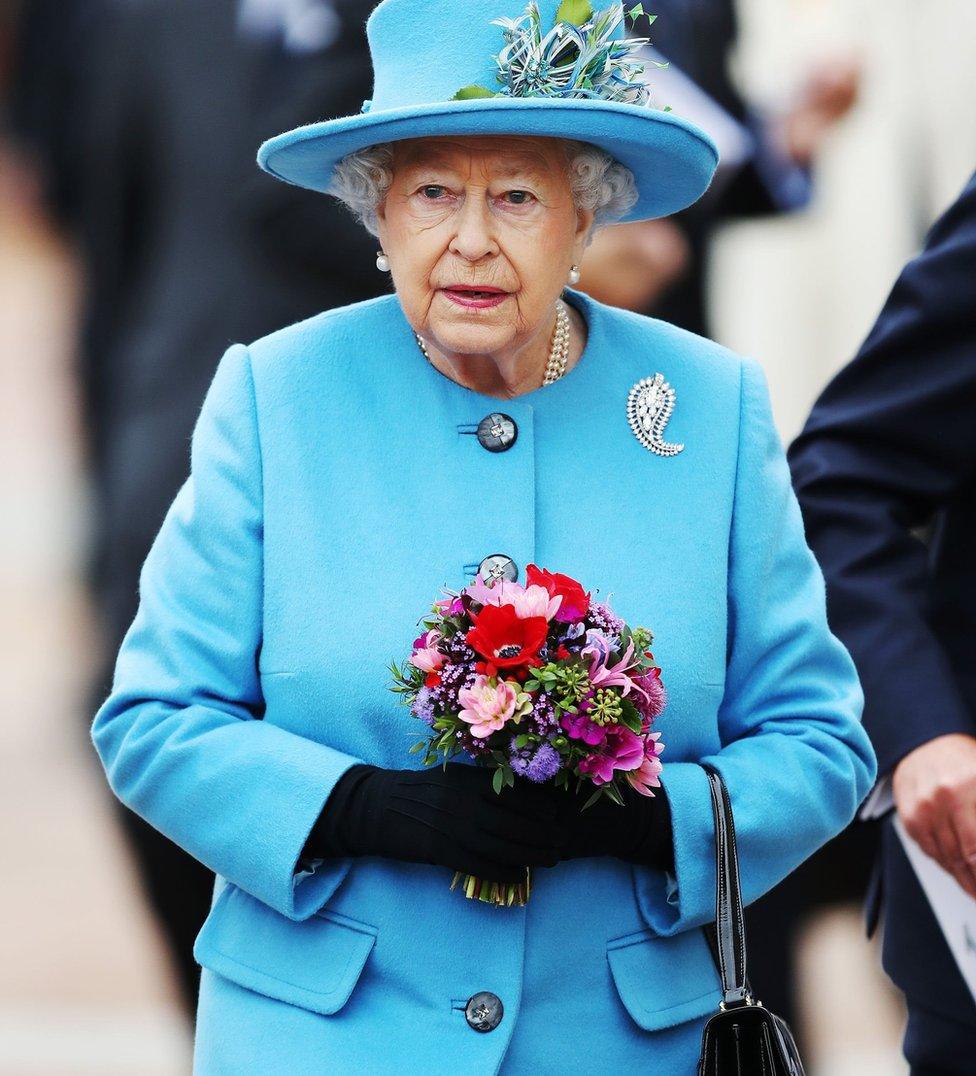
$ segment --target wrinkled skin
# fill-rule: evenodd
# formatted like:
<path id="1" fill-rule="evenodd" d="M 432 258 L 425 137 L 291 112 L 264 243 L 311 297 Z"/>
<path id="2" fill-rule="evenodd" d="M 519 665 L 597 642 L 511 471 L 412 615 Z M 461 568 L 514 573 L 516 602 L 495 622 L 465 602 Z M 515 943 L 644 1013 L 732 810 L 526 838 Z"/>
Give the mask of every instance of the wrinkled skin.
<path id="1" fill-rule="evenodd" d="M 454 381 L 481 392 L 506 399 L 541 386 L 556 318 L 556 304 L 573 265 L 581 262 L 593 222 L 593 213 L 574 205 L 564 141 L 511 135 L 415 139 L 394 143 L 393 182 L 378 212 L 379 239 L 390 263 L 394 285 L 409 324 L 423 337 L 434 365 Z M 494 306 L 475 308 L 456 301 L 458 284 L 502 290 L 505 294 Z M 579 313 L 571 309 L 572 331 L 568 369 L 578 360 L 585 342 L 585 326 Z"/>

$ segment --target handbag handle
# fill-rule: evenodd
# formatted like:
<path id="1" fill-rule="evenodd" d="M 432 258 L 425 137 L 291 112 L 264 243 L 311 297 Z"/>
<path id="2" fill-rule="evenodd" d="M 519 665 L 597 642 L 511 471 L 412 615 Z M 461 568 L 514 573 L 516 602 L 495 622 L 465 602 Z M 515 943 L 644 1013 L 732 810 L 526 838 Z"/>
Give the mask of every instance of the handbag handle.
<path id="1" fill-rule="evenodd" d="M 723 994 L 722 1008 L 751 1003 L 746 973 L 745 925 L 743 914 L 735 834 L 731 803 L 728 791 L 720 772 L 709 764 L 703 764 L 710 786 L 716 838 L 716 892 L 715 947 Z"/>

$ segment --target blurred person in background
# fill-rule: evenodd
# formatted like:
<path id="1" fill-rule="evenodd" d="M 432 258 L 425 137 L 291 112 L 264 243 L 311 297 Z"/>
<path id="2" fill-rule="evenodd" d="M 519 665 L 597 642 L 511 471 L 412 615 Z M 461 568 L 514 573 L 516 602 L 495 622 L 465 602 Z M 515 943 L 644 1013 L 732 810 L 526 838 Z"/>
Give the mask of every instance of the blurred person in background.
<path id="1" fill-rule="evenodd" d="M 671 65 L 671 70 L 648 69 L 660 89 L 656 92 L 660 104 L 672 104 L 679 113 L 696 119 L 718 139 L 723 162 L 713 187 L 698 204 L 666 221 L 648 221 L 608 230 L 596 238 L 583 263 L 581 288 L 603 301 L 656 316 L 700 334 L 710 335 L 706 283 L 709 240 L 716 228 L 727 221 L 788 213 L 808 206 L 812 190 L 811 166 L 826 136 L 856 101 L 860 78 L 859 67 L 845 56 L 811 72 L 797 97 L 774 116 L 751 106 L 736 86 L 730 69 L 738 32 L 734 0 L 657 0 L 643 7 L 658 16 L 641 15 L 632 27 L 635 36 L 650 36 L 654 46 L 647 54 Z"/>
<path id="2" fill-rule="evenodd" d="M 922 252 L 906 266 L 857 357 L 828 384 L 788 454 L 809 540 L 826 574 L 829 621 L 854 656 L 866 694 L 865 722 L 879 756 L 879 781 L 862 814 L 882 817 L 882 849 L 868 906 L 869 932 L 884 907 L 883 966 L 906 997 L 909 1013 L 903 1048 L 915 1076 L 970 1076 L 976 1069 L 976 1006 L 893 826 L 896 811 L 909 835 L 976 900 L 976 568 L 973 557 L 976 511 L 976 176 L 931 231 Z"/>
<path id="3" fill-rule="evenodd" d="M 359 109 L 370 88 L 363 26 L 372 2 L 360 0 L 26 0 L 19 37 L 15 104 L 16 130 L 39 166 L 48 211 L 75 238 L 85 277 L 78 369 L 83 391 L 94 499 L 93 585 L 104 634 L 104 664 L 92 685 L 96 704 L 108 693 L 115 654 L 137 606 L 139 569 L 187 467 L 190 435 L 219 355 L 229 339 L 251 338 L 324 309 L 374 296 L 386 288 L 375 267 L 375 248 L 343 206 L 274 180 L 255 167 L 255 149 L 266 136 L 286 127 Z M 212 897 L 213 874 L 133 813 L 119 808 L 150 901 L 173 955 L 187 1013 L 195 1007 L 199 974 L 191 949 Z"/>

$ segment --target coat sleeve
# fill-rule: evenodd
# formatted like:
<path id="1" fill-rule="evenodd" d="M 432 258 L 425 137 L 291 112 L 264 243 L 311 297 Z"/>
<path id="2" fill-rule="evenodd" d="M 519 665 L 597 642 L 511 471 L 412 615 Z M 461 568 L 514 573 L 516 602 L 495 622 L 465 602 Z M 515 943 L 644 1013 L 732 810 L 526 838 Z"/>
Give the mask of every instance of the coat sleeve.
<path id="1" fill-rule="evenodd" d="M 947 510 L 964 503 L 976 479 L 976 327 L 972 286 L 976 273 L 976 175 L 931 231 L 923 251 L 905 267 L 857 357 L 828 384 L 788 454 L 810 541 L 827 576 L 830 622 L 849 648 L 860 672 L 866 698 L 864 721 L 879 756 L 879 772 L 889 778 L 901 759 L 925 742 L 945 734 L 976 735 L 976 718 L 960 684 L 960 669 L 969 643 L 951 650 L 951 636 L 966 638 L 966 616 L 939 616 L 932 579 L 933 550 L 916 536 Z M 961 564 L 969 559 L 962 546 L 973 537 L 960 534 L 955 554 Z"/>
<path id="2" fill-rule="evenodd" d="M 728 651 L 725 694 L 718 713 L 720 749 L 703 757 L 723 774 L 732 799 L 744 902 L 750 903 L 766 892 L 851 821 L 876 776 L 876 758 L 860 721 L 864 699 L 852 659 L 827 626 L 823 576 L 806 542 L 802 520 L 785 457 L 774 423 L 764 373 L 755 361 L 744 358 L 741 373 L 740 434 L 729 549 L 728 590 Z M 672 806 L 675 872 L 637 868 L 638 897 L 651 927 L 664 936 L 713 921 L 715 913 L 714 829 L 706 772 L 695 762 L 666 763 L 661 779 Z"/>
<path id="3" fill-rule="evenodd" d="M 326 901 L 349 869 L 349 858 L 326 860 L 306 869 L 299 862 L 304 843 L 335 782 L 348 767 L 363 760 L 285 730 L 267 720 L 257 665 L 262 635 L 263 544 L 261 455 L 249 351 L 237 343 L 222 356 L 192 435 L 190 475 L 173 502 L 141 570 L 139 609 L 119 649 L 111 692 L 95 715 L 91 735 L 114 792 L 124 803 L 209 868 L 289 918 L 307 919 Z"/>

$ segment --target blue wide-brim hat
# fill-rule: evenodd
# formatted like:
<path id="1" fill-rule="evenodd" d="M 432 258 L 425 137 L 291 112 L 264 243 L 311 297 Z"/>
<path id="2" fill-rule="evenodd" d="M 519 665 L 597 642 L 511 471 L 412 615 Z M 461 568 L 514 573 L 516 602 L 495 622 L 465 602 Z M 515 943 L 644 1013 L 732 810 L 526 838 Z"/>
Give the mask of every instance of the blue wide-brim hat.
<path id="1" fill-rule="evenodd" d="M 567 138 L 596 144 L 633 172 L 639 194 L 638 201 L 622 220 L 632 221 L 667 216 L 695 202 L 707 189 L 718 164 L 718 150 L 705 132 L 670 112 L 637 101 L 645 92 L 627 61 L 621 3 L 599 6 L 594 16 L 586 0 L 541 0 L 527 7 L 525 0 L 382 0 L 367 21 L 367 35 L 374 68 L 374 92 L 360 114 L 309 124 L 273 137 L 260 146 L 257 159 L 262 169 L 291 184 L 328 194 L 336 164 L 347 155 L 374 144 L 420 137 L 471 135 L 513 135 Z M 572 60 L 580 52 L 562 43 L 589 35 L 588 66 Z M 499 26 L 497 19 L 520 21 Z"/>

